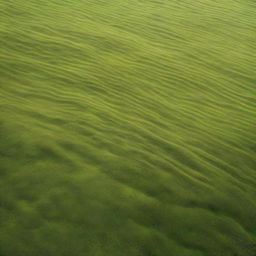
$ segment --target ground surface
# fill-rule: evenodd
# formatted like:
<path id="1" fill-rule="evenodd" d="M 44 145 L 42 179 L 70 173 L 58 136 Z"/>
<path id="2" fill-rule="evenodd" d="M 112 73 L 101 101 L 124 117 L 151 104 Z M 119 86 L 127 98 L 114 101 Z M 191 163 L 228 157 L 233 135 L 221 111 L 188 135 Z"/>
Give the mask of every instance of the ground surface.
<path id="1" fill-rule="evenodd" d="M 0 0 L 0 213 L 0 256 L 256 256 L 256 95 L 255 72 L 256 42 L 255 2 L 251 0 L 200 0 L 194 1 L 154 0 Z"/>

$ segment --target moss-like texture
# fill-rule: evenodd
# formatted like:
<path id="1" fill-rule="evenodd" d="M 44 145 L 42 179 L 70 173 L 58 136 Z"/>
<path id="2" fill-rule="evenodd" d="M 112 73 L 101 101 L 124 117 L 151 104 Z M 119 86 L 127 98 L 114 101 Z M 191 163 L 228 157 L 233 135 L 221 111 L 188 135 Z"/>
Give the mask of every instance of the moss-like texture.
<path id="1" fill-rule="evenodd" d="M 161 0 L 0 0 L 0 237 L 0 256 L 256 256 L 256 87 L 255 80 L 256 34 L 255 3 L 251 0 L 201 0 L 191 1 Z"/>

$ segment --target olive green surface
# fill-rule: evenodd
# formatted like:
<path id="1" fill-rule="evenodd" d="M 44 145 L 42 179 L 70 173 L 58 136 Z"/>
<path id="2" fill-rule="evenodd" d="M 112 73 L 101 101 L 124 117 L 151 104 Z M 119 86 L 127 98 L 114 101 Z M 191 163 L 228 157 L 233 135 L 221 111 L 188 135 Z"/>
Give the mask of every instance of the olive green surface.
<path id="1" fill-rule="evenodd" d="M 256 256 L 256 49 L 256 4 L 253 0 L 36 0 L 0 0 L 0 256 Z"/>

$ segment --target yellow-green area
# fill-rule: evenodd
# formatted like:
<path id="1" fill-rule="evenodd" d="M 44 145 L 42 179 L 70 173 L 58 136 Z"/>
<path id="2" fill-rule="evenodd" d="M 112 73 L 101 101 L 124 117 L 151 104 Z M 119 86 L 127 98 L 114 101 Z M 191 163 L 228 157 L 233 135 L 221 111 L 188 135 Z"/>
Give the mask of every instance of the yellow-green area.
<path id="1" fill-rule="evenodd" d="M 23 0 L 0 0 L 0 237 L 0 256 L 256 256 L 256 46 L 256 4 L 253 0 Z"/>

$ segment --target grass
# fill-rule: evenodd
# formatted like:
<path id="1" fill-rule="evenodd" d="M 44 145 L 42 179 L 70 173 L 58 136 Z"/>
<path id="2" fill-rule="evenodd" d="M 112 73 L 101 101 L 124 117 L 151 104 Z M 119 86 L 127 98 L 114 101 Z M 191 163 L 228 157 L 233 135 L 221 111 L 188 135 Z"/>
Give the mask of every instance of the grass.
<path id="1" fill-rule="evenodd" d="M 182 1 L 166 0 L 152 1 L 133 0 L 127 1 L 111 0 L 48 0 L 8 1 L 0 0 L 0 177 L 0 256 L 220 256 L 256 256 L 256 144 L 255 29 L 255 3 L 250 0 L 216 0 Z"/>

